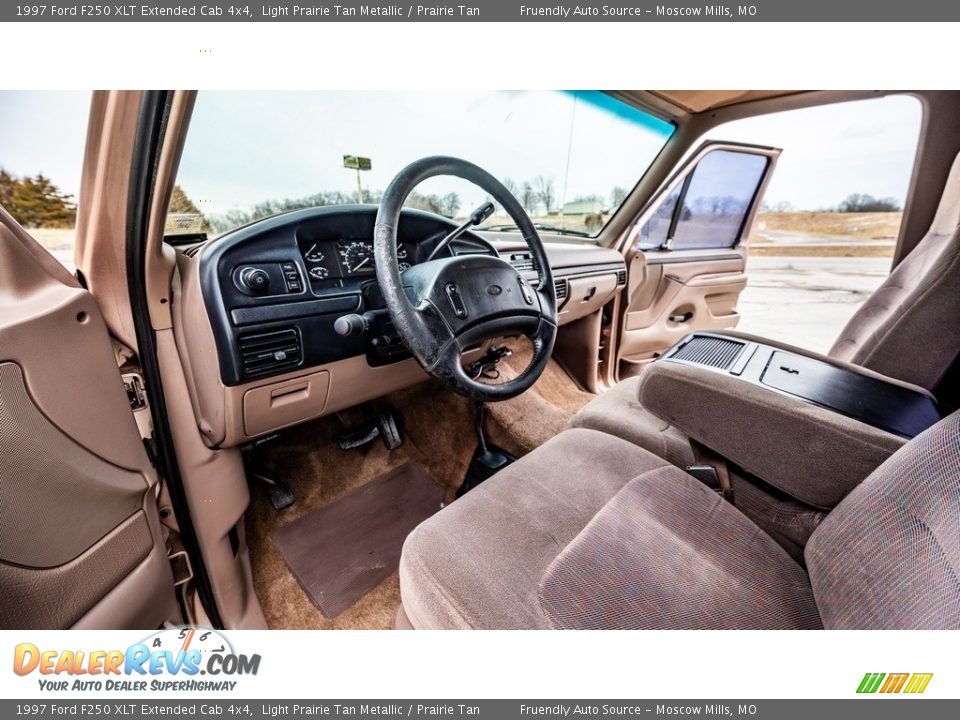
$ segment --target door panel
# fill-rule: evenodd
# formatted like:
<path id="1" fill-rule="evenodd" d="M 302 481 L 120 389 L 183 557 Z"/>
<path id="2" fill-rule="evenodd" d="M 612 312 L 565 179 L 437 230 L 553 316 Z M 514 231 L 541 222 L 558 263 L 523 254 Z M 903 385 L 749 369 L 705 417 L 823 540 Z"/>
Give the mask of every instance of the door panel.
<path id="1" fill-rule="evenodd" d="M 148 459 L 125 392 L 103 319 L 91 294 L 80 287 L 4 211 L 0 209 L 0 628 L 90 627 L 98 605 L 129 578 L 138 578 L 121 607 L 101 616 L 103 624 L 152 628 L 180 619 L 155 500 L 157 478 Z"/>
<path id="2" fill-rule="evenodd" d="M 671 253 L 637 253 L 630 262 L 627 303 L 620 349 L 621 359 L 629 363 L 640 363 L 651 359 L 695 328 L 717 330 L 734 328 L 739 320 L 736 308 L 739 295 L 746 286 L 745 257 L 741 250 L 722 255 L 712 252 L 684 254 L 682 259 Z"/>
<path id="3" fill-rule="evenodd" d="M 733 329 L 739 321 L 737 302 L 747 283 L 746 267 L 747 249 L 745 242 L 780 150 L 723 143 L 705 143 L 674 176 L 642 214 L 627 238 L 628 285 L 624 301 L 618 350 L 620 375 L 632 375 L 691 331 Z"/>

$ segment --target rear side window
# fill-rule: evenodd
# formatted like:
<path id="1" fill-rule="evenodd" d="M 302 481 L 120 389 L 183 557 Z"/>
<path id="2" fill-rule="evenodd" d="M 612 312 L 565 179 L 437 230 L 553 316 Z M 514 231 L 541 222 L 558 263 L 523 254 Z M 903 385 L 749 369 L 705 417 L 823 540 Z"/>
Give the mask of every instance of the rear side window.
<path id="1" fill-rule="evenodd" d="M 692 173 L 668 195 L 640 231 L 640 250 L 667 247 L 674 250 L 729 248 L 737 243 L 769 161 L 766 156 L 728 150 L 715 150 L 701 157 Z"/>

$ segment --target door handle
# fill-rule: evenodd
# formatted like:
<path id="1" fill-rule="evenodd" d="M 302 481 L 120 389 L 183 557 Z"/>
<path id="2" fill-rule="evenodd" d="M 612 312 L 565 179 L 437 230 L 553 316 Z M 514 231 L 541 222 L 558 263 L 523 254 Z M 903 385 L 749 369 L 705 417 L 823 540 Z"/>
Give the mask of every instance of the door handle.
<path id="1" fill-rule="evenodd" d="M 680 314 L 670 315 L 668 319 L 672 322 L 680 324 L 684 323 L 688 321 L 692 318 L 693 314 L 691 311 L 686 313 Z"/>

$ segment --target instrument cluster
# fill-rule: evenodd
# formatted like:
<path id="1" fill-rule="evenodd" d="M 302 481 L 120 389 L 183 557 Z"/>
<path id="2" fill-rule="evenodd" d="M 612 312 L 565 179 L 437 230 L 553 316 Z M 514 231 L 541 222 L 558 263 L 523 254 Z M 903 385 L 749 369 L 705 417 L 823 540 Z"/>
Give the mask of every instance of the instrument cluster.
<path id="1" fill-rule="evenodd" d="M 299 251 L 304 261 L 308 278 L 314 290 L 343 287 L 345 279 L 372 277 L 375 273 L 373 241 L 369 239 L 352 239 L 318 240 L 299 238 L 298 243 Z M 398 265 L 401 272 L 409 267 L 414 260 L 415 249 L 407 243 L 401 243 L 398 247 Z"/>

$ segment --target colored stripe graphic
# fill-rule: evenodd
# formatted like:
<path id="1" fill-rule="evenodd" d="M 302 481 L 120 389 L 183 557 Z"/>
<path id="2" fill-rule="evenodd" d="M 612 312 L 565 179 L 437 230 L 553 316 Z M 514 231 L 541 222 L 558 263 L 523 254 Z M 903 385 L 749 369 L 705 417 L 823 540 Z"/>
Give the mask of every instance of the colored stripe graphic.
<path id="1" fill-rule="evenodd" d="M 875 693 L 879 687 L 881 682 L 885 678 L 885 673 L 866 673 L 856 692 L 859 693 Z"/>
<path id="2" fill-rule="evenodd" d="M 923 693 L 932 678 L 933 674 L 931 673 L 914 673 L 904 692 L 907 693 Z"/>
<path id="3" fill-rule="evenodd" d="M 890 673 L 881 688 L 879 692 L 884 693 L 896 693 L 900 692 L 909 677 L 909 673 Z"/>
<path id="4" fill-rule="evenodd" d="M 875 693 L 888 694 L 906 693 L 913 694 L 923 693 L 933 677 L 933 673 L 892 673 L 888 675 L 883 673 L 871 673 L 867 672 L 864 676 L 856 691 L 859 694 L 871 694 Z"/>

